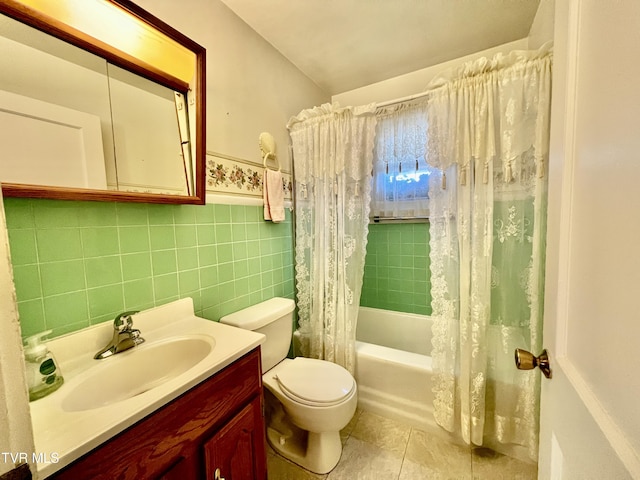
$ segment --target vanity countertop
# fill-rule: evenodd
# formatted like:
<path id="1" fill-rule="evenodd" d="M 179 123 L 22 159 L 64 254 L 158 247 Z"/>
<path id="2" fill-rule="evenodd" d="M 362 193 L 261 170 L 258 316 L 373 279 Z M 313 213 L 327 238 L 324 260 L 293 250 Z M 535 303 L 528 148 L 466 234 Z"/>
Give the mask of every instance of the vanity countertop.
<path id="1" fill-rule="evenodd" d="M 219 371 L 263 343 L 264 335 L 232 327 L 195 316 L 192 299 L 186 298 L 162 306 L 143 311 L 133 317 L 134 327 L 140 330 L 145 342 L 129 350 L 101 360 L 94 360 L 93 355 L 112 339 L 113 323 L 108 322 L 50 340 L 47 345 L 59 364 L 65 382 L 56 392 L 30 403 L 39 477 L 43 479 L 59 470 Z M 69 394 L 84 381 L 99 374 L 104 365 L 142 350 L 154 348 L 160 343 L 176 338 L 191 338 L 214 339 L 215 345 L 203 359 L 184 372 L 134 396 L 90 409 L 72 411 L 67 407 Z M 127 376 L 126 369 L 121 375 Z"/>

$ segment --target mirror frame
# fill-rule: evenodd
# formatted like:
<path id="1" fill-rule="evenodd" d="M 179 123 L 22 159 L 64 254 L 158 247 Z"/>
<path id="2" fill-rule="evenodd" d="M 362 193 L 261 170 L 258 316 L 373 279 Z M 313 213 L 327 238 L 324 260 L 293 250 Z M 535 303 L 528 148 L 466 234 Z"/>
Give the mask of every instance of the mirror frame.
<path id="1" fill-rule="evenodd" d="M 196 58 L 195 67 L 195 103 L 196 131 L 194 195 L 189 196 L 115 191 L 8 183 L 2 183 L 2 192 L 5 197 L 18 197 L 75 200 L 136 202 L 178 204 L 204 204 L 206 195 L 205 175 L 206 137 L 206 87 L 206 49 L 129 0 L 101 0 L 107 3 L 114 4 L 194 53 Z M 192 88 L 189 84 L 136 58 L 92 37 L 86 33 L 41 13 L 15 0 L 0 0 L 0 12 L 21 22 L 97 55 L 118 66 L 175 90 L 186 92 Z"/>

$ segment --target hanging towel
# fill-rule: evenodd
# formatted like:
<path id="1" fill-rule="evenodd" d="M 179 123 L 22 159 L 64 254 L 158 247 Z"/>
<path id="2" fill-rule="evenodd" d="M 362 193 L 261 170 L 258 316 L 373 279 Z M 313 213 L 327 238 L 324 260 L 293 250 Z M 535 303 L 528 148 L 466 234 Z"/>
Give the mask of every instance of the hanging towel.
<path id="1" fill-rule="evenodd" d="M 282 180 L 282 176 L 280 172 L 265 168 L 263 180 L 264 216 L 265 220 L 270 220 L 276 223 L 284 221 L 285 217 L 284 206 L 284 193 Z"/>

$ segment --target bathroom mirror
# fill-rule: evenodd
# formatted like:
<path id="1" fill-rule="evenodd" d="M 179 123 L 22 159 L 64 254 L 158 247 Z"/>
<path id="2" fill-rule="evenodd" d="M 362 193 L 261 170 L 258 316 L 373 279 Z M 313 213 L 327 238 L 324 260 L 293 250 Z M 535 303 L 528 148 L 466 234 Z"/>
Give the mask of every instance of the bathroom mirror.
<path id="1" fill-rule="evenodd" d="M 47 2 L 39 0 L 1 0 L 0 7 L 0 100 L 0 177 L 4 196 L 68 199 L 202 204 L 205 200 L 204 164 L 205 150 L 205 49 L 128 0 L 62 0 Z"/>

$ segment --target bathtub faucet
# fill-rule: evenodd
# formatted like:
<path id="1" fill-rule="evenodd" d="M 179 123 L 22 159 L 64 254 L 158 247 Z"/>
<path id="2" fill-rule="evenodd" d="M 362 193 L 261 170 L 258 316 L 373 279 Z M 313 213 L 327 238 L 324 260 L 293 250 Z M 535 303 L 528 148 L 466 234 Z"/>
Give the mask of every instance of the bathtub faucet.
<path id="1" fill-rule="evenodd" d="M 94 359 L 103 359 L 134 347 L 146 341 L 140 335 L 140 330 L 133 328 L 133 321 L 131 316 L 137 313 L 137 311 L 128 311 L 120 314 L 115 318 L 113 328 L 114 328 L 112 341 L 107 346 L 94 355 Z"/>

